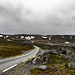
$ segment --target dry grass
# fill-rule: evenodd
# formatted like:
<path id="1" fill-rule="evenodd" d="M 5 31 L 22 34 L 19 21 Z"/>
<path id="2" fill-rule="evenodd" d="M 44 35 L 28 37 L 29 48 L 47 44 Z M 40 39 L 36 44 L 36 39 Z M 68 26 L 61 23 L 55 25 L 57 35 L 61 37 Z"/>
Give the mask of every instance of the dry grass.
<path id="1" fill-rule="evenodd" d="M 35 47 L 30 47 L 22 46 L 18 46 L 15 44 L 8 44 L 2 43 L 4 44 L 0 44 L 0 55 L 5 58 L 7 57 L 11 57 L 14 56 L 19 55 L 25 52 L 25 51 L 33 49 Z"/>

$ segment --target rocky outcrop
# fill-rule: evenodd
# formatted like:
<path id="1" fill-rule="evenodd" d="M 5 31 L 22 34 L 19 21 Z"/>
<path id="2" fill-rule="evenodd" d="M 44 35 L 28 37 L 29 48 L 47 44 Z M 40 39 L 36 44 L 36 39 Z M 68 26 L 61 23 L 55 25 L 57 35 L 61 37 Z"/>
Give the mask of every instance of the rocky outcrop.
<path id="1" fill-rule="evenodd" d="M 70 60 L 75 62 L 75 47 L 71 47 L 70 49 L 66 50 L 66 55 L 64 56 Z"/>
<path id="2" fill-rule="evenodd" d="M 46 55 L 51 54 L 55 54 L 55 55 L 59 53 L 61 55 L 59 56 L 64 56 L 65 59 L 68 59 L 73 62 L 70 63 L 70 67 L 71 67 L 75 68 L 75 64 L 72 63 L 75 63 L 75 46 L 68 46 L 64 45 L 66 46 L 56 45 L 51 45 L 41 44 L 37 44 L 37 45 L 46 51 L 47 48 L 48 52 L 47 51 Z M 45 59 L 47 59 L 46 56 Z M 44 56 L 43 57 L 44 59 Z"/>

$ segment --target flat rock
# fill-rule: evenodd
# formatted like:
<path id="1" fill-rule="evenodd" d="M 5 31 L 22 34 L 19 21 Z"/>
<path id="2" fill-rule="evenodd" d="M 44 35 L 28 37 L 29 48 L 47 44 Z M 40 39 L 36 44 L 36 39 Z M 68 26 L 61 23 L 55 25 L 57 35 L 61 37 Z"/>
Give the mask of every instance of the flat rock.
<path id="1" fill-rule="evenodd" d="M 48 66 L 44 65 L 39 65 L 41 66 L 34 66 L 37 67 L 43 70 L 46 70 Z"/>

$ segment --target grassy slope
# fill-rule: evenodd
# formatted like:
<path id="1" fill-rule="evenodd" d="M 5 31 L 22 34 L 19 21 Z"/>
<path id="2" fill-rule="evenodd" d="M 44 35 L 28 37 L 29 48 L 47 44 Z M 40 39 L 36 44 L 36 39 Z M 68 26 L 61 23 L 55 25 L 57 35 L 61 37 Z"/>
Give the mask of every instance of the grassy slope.
<path id="1" fill-rule="evenodd" d="M 35 68 L 30 70 L 31 74 L 32 75 L 75 75 L 75 70 L 71 68 L 67 67 L 67 65 L 69 61 L 70 60 L 66 60 L 62 58 L 64 57 L 60 57 L 57 55 L 50 55 L 49 58 L 48 63 L 44 65 L 48 65 L 48 66 L 47 70 L 43 70 L 38 68 Z M 54 64 L 59 64 L 57 66 Z"/>

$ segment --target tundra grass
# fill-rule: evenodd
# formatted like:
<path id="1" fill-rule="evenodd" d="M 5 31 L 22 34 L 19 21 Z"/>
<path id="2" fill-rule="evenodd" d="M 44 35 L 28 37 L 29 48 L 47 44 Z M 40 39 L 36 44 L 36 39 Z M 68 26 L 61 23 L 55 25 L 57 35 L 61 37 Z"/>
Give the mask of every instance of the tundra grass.
<path id="1" fill-rule="evenodd" d="M 20 46 L 9 45 L 3 46 L 3 44 L 0 48 L 0 54 L 3 58 L 16 56 L 21 54 L 25 52 L 26 51 L 33 49 L 35 47 L 32 47 Z"/>
<path id="2" fill-rule="evenodd" d="M 70 61 L 63 58 L 64 57 L 60 57 L 57 55 L 50 55 L 49 58 L 48 62 L 44 65 L 48 65 L 48 68 L 45 70 L 43 70 L 38 68 L 30 69 L 31 75 L 75 75 L 75 70 L 71 68 L 67 67 L 67 65 Z"/>

